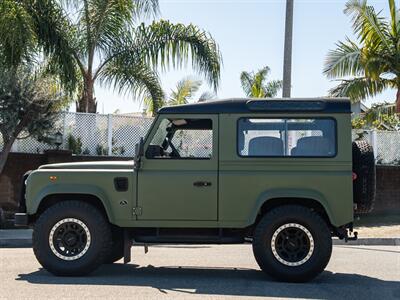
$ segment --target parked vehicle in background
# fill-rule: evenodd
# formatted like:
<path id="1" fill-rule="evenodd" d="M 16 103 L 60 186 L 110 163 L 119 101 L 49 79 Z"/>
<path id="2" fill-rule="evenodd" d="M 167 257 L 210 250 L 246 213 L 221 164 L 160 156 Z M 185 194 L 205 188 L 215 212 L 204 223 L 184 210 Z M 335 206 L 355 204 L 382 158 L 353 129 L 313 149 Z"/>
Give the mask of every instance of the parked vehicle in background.
<path id="1" fill-rule="evenodd" d="M 350 102 L 345 99 L 313 99 L 273 100 L 232 99 L 161 108 L 147 136 L 137 146 L 136 156 L 133 162 L 103 162 L 69 163 L 45 165 L 25 175 L 20 204 L 20 212 L 16 216 L 16 224 L 34 226 L 33 249 L 38 260 L 47 270 L 57 275 L 81 275 L 89 273 L 103 263 L 111 263 L 124 257 L 125 262 L 130 261 L 130 248 L 132 243 L 252 243 L 255 257 L 261 269 L 279 280 L 294 282 L 308 281 L 324 270 L 331 256 L 333 235 L 342 239 L 357 238 L 352 234 L 353 214 L 370 212 L 374 201 L 375 171 L 373 154 L 369 145 L 363 142 L 351 143 L 351 121 Z"/>

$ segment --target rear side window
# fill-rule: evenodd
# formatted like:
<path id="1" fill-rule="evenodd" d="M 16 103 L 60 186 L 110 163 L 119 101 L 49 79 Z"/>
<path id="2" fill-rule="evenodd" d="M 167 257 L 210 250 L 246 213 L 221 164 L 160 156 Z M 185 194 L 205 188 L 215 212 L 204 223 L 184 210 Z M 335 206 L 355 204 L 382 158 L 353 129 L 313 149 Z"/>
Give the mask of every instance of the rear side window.
<path id="1" fill-rule="evenodd" d="M 334 119 L 327 118 L 309 119 L 293 119 L 241 118 L 238 122 L 238 152 L 240 156 L 251 157 L 332 157 L 336 155 L 336 123 Z"/>

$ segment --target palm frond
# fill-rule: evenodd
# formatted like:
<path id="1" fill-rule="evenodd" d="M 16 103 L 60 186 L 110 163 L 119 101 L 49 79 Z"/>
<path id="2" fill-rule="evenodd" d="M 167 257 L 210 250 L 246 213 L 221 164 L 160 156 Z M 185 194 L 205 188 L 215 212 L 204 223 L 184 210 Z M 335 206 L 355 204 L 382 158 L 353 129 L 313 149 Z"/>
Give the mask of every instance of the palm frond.
<path id="1" fill-rule="evenodd" d="M 261 78 L 259 79 L 262 81 L 266 80 L 270 72 L 270 68 L 267 66 L 266 66 L 262 68 L 256 72 L 255 77 Z"/>
<path id="2" fill-rule="evenodd" d="M 158 0 L 89 0 L 88 4 L 89 24 L 85 24 L 85 26 L 89 26 L 92 34 L 92 44 L 101 48 L 105 48 L 112 44 L 116 36 L 120 35 L 122 31 L 126 30 L 127 26 L 131 26 L 133 22 L 136 18 L 157 14 L 159 9 Z"/>
<path id="3" fill-rule="evenodd" d="M 356 78 L 347 80 L 341 80 L 340 84 L 329 91 L 330 96 L 337 97 L 349 97 L 353 101 L 360 101 L 366 98 L 374 96 L 381 92 L 385 89 L 392 86 L 392 81 L 384 79 L 375 80 L 365 77 Z"/>
<path id="4" fill-rule="evenodd" d="M 282 87 L 282 81 L 278 80 L 274 80 L 266 83 L 268 76 L 270 72 L 270 67 L 266 66 L 261 69 L 256 72 L 257 73 L 251 72 L 242 72 L 240 78 L 242 87 L 247 97 L 257 98 L 274 97 L 276 96 L 278 92 Z"/>
<path id="5" fill-rule="evenodd" d="M 179 81 L 175 90 L 173 90 L 169 99 L 169 104 L 172 105 L 179 105 L 186 104 L 193 98 L 195 94 L 199 89 L 202 83 L 201 81 L 192 79 L 193 78 L 188 77 Z"/>
<path id="6" fill-rule="evenodd" d="M 323 72 L 330 78 L 347 76 L 351 75 L 356 76 L 362 75 L 364 71 L 361 61 L 362 50 L 357 46 L 357 44 L 346 38 L 346 42 L 339 42 L 335 45 L 338 47 L 334 50 L 329 51 L 325 62 L 325 66 Z"/>
<path id="7" fill-rule="evenodd" d="M 88 19 L 89 23 L 84 25 L 90 27 L 92 43 L 95 47 L 98 44 L 103 45 L 112 42 L 113 38 L 124 28 L 128 20 L 132 20 L 132 13 L 133 5 L 132 1 L 122 1 L 100 0 L 85 1 L 88 2 Z"/>
<path id="8" fill-rule="evenodd" d="M 153 102 L 153 108 L 155 112 L 161 107 L 164 97 L 164 93 L 161 87 L 160 81 L 157 73 L 146 64 L 139 60 L 132 57 L 120 55 L 122 56 L 117 56 L 109 60 L 107 64 L 102 68 L 98 75 L 98 77 L 101 83 L 113 87 L 118 93 L 123 94 L 128 93 L 141 98 L 150 98 Z"/>
<path id="9" fill-rule="evenodd" d="M 78 57 L 79 54 L 76 50 L 75 46 L 77 45 L 76 28 L 73 26 L 60 5 L 53 1 L 45 0 L 38 0 L 36 1 L 28 1 L 24 2 L 24 6 L 32 19 L 32 26 L 37 38 L 37 44 L 43 51 L 45 56 L 52 57 L 52 61 L 54 68 L 60 70 L 62 80 L 72 92 L 78 83 L 77 72 L 77 66 L 82 70 L 83 66 Z"/>
<path id="10" fill-rule="evenodd" d="M 252 91 L 252 95 L 250 96 L 257 98 L 262 98 L 267 97 L 267 89 L 264 83 L 267 79 L 267 77 L 270 71 L 270 67 L 266 66 L 256 72 L 253 77 Z"/>
<path id="11" fill-rule="evenodd" d="M 369 49 L 375 49 L 381 47 L 383 47 L 390 51 L 390 39 L 389 41 L 390 34 L 388 30 L 388 25 L 384 18 L 380 16 L 380 13 L 376 13 L 374 7 L 368 6 L 366 0 L 351 0 L 346 3 L 346 7 L 344 11 L 346 14 L 352 16 L 354 30 L 360 39 L 361 43 L 369 44 Z"/>
<path id="12" fill-rule="evenodd" d="M 347 37 L 345 42 L 339 42 L 336 49 L 329 52 L 325 64 L 324 73 L 330 78 L 338 78 L 342 77 L 338 86 L 330 90 L 331 96 L 348 96 L 354 101 L 359 101 L 369 97 L 374 96 L 387 88 L 400 88 L 398 81 L 399 67 L 398 50 L 400 46 L 398 30 L 399 16 L 394 1 L 389 0 L 390 15 L 391 17 L 390 23 L 383 17 L 381 16 L 381 12 L 376 12 L 373 6 L 367 5 L 367 0 L 351 0 L 346 3 L 344 12 L 348 15 L 352 17 L 353 25 L 353 29 L 359 41 L 359 45 L 351 41 Z M 347 79 L 348 76 L 353 78 Z"/>
<path id="13" fill-rule="evenodd" d="M 251 97 L 252 92 L 253 78 L 253 74 L 249 73 L 250 72 L 243 71 L 240 76 L 240 79 L 243 90 L 247 97 Z"/>
<path id="14" fill-rule="evenodd" d="M 278 95 L 279 90 L 281 90 L 283 85 L 283 81 L 279 80 L 273 80 L 269 82 L 264 86 L 265 90 L 265 97 L 269 97 L 271 98 L 276 97 L 277 93 Z"/>
<path id="15" fill-rule="evenodd" d="M 157 112 L 158 109 L 166 105 L 166 102 L 162 99 L 159 100 L 157 104 L 157 108 L 155 108 L 155 101 L 150 97 L 145 97 L 143 100 L 145 108 L 147 115 L 154 116 Z"/>
<path id="16" fill-rule="evenodd" d="M 144 18 L 151 17 L 159 14 L 159 0 L 134 0 L 133 3 L 134 7 L 133 8 L 133 16 L 135 20 L 140 20 L 138 19 Z"/>
<path id="17" fill-rule="evenodd" d="M 211 35 L 194 25 L 173 24 L 168 21 L 160 20 L 148 26 L 142 24 L 137 30 L 135 35 L 136 45 L 137 49 L 141 52 L 146 61 L 154 66 L 160 66 L 164 68 L 168 68 L 172 62 L 173 67 L 181 67 L 183 63 L 191 61 L 194 69 L 199 73 L 204 75 L 208 83 L 217 89 L 219 84 L 222 59 L 219 49 L 215 41 Z"/>
<path id="18" fill-rule="evenodd" d="M 32 29 L 32 20 L 24 6 L 15 1 L 9 0 L 2 0 L 0 3 L 0 53 L 3 60 L 0 63 L 10 66 L 16 67 L 18 65 L 24 60 L 28 60 L 32 59 L 32 51 L 35 47 L 35 34 Z"/>
<path id="19" fill-rule="evenodd" d="M 198 102 L 205 102 L 209 100 L 215 100 L 216 96 L 213 92 L 212 92 L 207 91 L 203 92 L 200 96 L 198 100 Z"/>

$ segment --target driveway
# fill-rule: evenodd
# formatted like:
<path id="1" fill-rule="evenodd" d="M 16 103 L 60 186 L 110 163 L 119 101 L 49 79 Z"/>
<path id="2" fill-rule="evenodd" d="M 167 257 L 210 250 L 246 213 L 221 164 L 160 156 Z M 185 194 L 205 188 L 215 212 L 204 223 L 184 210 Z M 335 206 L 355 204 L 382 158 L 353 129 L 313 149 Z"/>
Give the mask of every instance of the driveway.
<path id="1" fill-rule="evenodd" d="M 400 246 L 335 246 L 330 264 L 325 272 L 312 282 L 304 284 L 294 284 L 275 282 L 260 271 L 253 257 L 250 245 L 228 245 L 224 246 L 206 245 L 197 246 L 153 246 L 149 248 L 149 253 L 145 254 L 142 247 L 133 247 L 133 263 L 126 265 L 120 263 L 104 266 L 88 277 L 55 277 L 42 269 L 35 259 L 31 249 L 12 248 L 0 249 L 0 298 L 5 299 L 120 299 L 179 298 L 189 299 L 193 298 L 228 299 L 235 297 L 262 297 L 332 299 L 400 299 Z"/>

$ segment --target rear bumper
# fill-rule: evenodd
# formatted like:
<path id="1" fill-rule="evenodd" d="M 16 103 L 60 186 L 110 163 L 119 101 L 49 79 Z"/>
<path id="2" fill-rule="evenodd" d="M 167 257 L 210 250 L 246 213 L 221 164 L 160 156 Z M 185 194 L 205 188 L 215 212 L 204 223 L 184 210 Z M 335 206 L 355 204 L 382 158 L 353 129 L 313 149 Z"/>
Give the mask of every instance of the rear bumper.
<path id="1" fill-rule="evenodd" d="M 27 214 L 25 213 L 17 213 L 15 214 L 15 218 L 14 225 L 17 227 L 28 226 L 29 222 L 29 219 Z"/>

